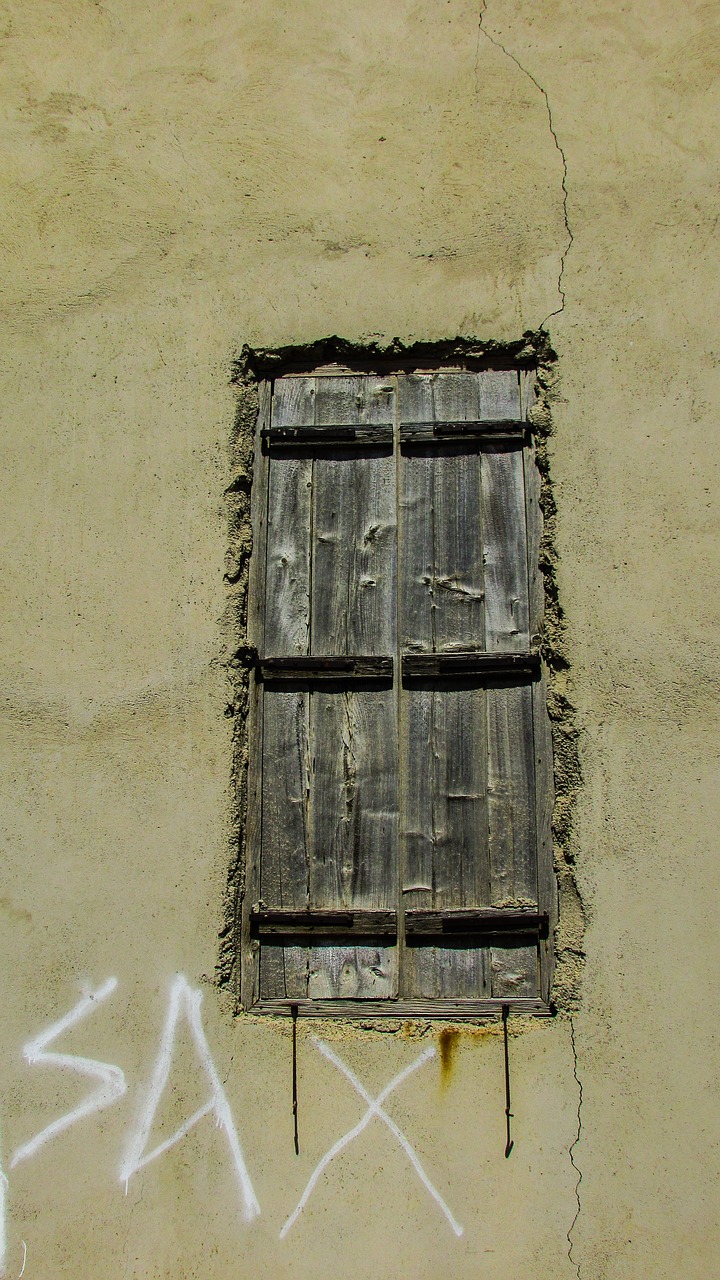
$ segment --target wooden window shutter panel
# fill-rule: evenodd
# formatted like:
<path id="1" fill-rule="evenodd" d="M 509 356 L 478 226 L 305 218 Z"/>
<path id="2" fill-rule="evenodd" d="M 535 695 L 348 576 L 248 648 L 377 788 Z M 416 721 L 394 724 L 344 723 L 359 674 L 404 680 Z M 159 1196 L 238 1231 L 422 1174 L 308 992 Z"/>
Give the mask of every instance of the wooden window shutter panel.
<path id="1" fill-rule="evenodd" d="M 547 1001 L 551 976 L 549 936 L 555 919 L 551 839 L 552 755 L 540 662 L 530 647 L 542 618 L 539 481 L 526 422 L 533 374 L 496 371 L 376 375 L 325 374 L 281 377 L 262 391 L 256 483 L 265 495 L 255 539 L 262 561 L 254 576 L 263 586 L 252 638 L 261 655 L 252 730 L 263 764 L 250 781 L 263 816 L 255 833 L 244 928 L 250 954 L 243 968 L 244 991 L 266 1008 L 296 1000 L 311 1009 L 375 1009 L 400 996 L 399 1010 L 427 1013 L 498 1006 L 505 999 L 539 1013 L 539 956 L 543 956 L 542 995 Z"/>
<path id="2" fill-rule="evenodd" d="M 399 383 L 400 438 L 405 422 L 410 423 L 401 465 L 401 612 L 404 647 L 411 652 L 520 654 L 529 650 L 527 543 L 520 394 L 517 372 L 412 375 Z M 405 880 L 403 898 L 405 909 L 524 905 L 537 901 L 531 686 L 528 678 L 428 681 L 403 691 L 406 730 L 401 747 L 405 807 Z M 537 992 L 537 947 L 419 946 L 407 947 L 406 962 L 412 993 L 420 997 L 524 995 Z M 492 437 L 493 421 L 518 427 L 513 437 Z"/>
<path id="3" fill-rule="evenodd" d="M 394 467 L 391 446 L 395 388 L 380 378 L 317 376 L 280 379 L 276 382 L 270 432 L 265 655 L 279 660 L 303 653 L 315 659 L 347 656 L 392 658 L 395 651 L 396 532 Z M 269 907 L 395 909 L 397 896 L 397 781 L 395 696 L 386 679 L 377 687 L 353 686 L 338 673 L 337 682 L 304 681 L 304 687 L 268 682 L 264 692 L 261 900 Z M 396 948 L 391 944 L 343 945 L 311 942 L 305 946 L 263 945 L 260 963 L 260 996 L 267 999 L 383 998 L 397 993 Z M 378 438 L 389 423 L 389 440 Z"/>

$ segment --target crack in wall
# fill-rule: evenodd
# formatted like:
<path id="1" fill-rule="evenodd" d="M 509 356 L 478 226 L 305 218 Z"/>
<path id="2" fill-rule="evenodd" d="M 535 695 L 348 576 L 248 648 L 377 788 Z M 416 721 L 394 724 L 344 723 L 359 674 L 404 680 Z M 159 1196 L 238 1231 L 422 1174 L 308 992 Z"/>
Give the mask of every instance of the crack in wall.
<path id="1" fill-rule="evenodd" d="M 575 1149 L 580 1140 L 582 1131 L 582 1121 L 581 1112 L 583 1101 L 583 1088 L 578 1073 L 578 1060 L 575 1036 L 574 1022 L 571 1016 L 570 1023 L 571 1042 L 573 1057 L 573 1070 L 574 1078 L 578 1088 L 577 1125 L 576 1135 L 568 1150 L 571 1164 L 577 1175 L 575 1187 L 576 1209 L 572 1222 L 567 1232 L 568 1249 L 567 1254 L 569 1260 L 575 1268 L 579 1280 L 581 1275 L 580 1264 L 573 1256 L 573 1242 L 572 1235 L 581 1211 L 581 1201 L 580 1190 L 583 1174 L 574 1157 Z"/>
<path id="2" fill-rule="evenodd" d="M 568 168 L 567 157 L 556 132 L 551 104 L 546 90 L 536 78 L 503 43 L 487 31 L 483 21 L 487 13 L 487 0 L 482 0 L 482 6 L 478 16 L 478 34 L 475 65 L 475 74 L 477 79 L 481 35 L 510 59 L 531 82 L 543 97 L 547 113 L 550 132 L 562 163 L 563 219 L 568 238 L 566 247 L 561 255 L 557 286 L 561 305 L 546 316 L 540 324 L 543 329 L 551 318 L 560 314 L 564 311 L 566 303 L 566 294 L 563 283 L 567 257 L 574 242 L 574 236 L 568 219 Z"/>

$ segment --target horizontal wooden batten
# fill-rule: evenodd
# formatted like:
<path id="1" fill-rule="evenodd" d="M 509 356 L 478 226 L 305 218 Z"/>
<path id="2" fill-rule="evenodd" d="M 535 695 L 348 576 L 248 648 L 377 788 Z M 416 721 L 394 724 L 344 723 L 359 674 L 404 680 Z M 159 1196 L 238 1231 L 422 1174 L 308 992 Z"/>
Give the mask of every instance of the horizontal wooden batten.
<path id="1" fill-rule="evenodd" d="M 511 939 L 548 937 L 549 915 L 531 908 L 486 908 L 480 909 L 462 908 L 460 909 L 432 910 L 409 909 L 405 914 L 405 935 L 408 940 L 428 941 L 460 936 L 476 940 L 500 937 Z"/>
<path id="2" fill-rule="evenodd" d="M 329 424 L 313 424 L 265 428 L 260 434 L 264 447 L 285 449 L 296 447 L 308 448 L 317 447 L 357 445 L 368 446 L 393 444 L 393 423 Z"/>
<path id="3" fill-rule="evenodd" d="M 463 675 L 512 676 L 518 674 L 537 674 L 540 670 L 541 662 L 539 654 L 531 652 L 520 653 L 468 652 L 409 654 L 402 655 L 402 677 L 409 679 Z"/>
<path id="4" fill-rule="evenodd" d="M 392 656 L 357 655 L 353 656 L 303 656 L 260 658 L 257 665 L 261 678 L 266 681 L 302 681 L 321 682 L 328 681 L 339 682 L 356 681 L 385 683 L 392 681 L 394 665 Z"/>
<path id="5" fill-rule="evenodd" d="M 443 999 L 409 1000 L 390 998 L 386 1000 L 366 999 L 289 1000 L 285 999 L 262 999 L 250 1007 L 252 1012 L 290 1016 L 296 1009 L 298 1016 L 319 1018 L 338 1017 L 363 1020 L 372 1019 L 412 1019 L 454 1021 L 500 1018 L 504 1007 L 508 1008 L 509 1016 L 553 1017 L 556 1008 L 541 999 L 530 997 L 510 997 L 479 1000 L 447 1000 Z"/>
<path id="6" fill-rule="evenodd" d="M 250 921 L 251 934 L 262 939 L 277 938 L 305 938 L 315 941 L 320 937 L 345 939 L 389 937 L 395 937 L 397 933 L 397 913 L 391 910 L 281 909 L 260 908 L 251 910 Z"/>
<path id="7" fill-rule="evenodd" d="M 484 440 L 493 441 L 504 439 L 523 441 L 529 428 L 528 423 L 520 419 L 508 419 L 465 421 L 406 422 L 400 422 L 400 440 L 405 443 L 419 443 L 436 442 L 440 440 Z"/>

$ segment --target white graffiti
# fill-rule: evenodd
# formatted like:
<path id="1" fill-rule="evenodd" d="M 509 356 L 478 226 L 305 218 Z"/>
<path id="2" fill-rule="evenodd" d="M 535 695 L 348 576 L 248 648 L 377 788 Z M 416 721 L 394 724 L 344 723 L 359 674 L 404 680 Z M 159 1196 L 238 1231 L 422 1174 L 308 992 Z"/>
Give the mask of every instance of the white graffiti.
<path id="1" fill-rule="evenodd" d="M 6 1227 L 7 1195 L 9 1186 L 7 1177 L 0 1164 L 0 1275 L 5 1275 L 5 1262 L 7 1242 Z"/>
<path id="2" fill-rule="evenodd" d="M 127 1088 L 123 1071 L 115 1065 L 73 1055 L 46 1051 L 46 1047 L 61 1034 L 74 1026 L 116 989 L 117 979 L 112 977 L 95 991 L 88 991 L 70 1012 L 24 1046 L 23 1054 L 28 1064 L 49 1064 L 100 1080 L 100 1086 L 73 1110 L 58 1118 L 16 1150 L 10 1162 L 11 1169 L 23 1160 L 35 1154 L 43 1145 L 81 1119 L 104 1109 L 122 1097 Z"/>
<path id="3" fill-rule="evenodd" d="M 166 1152 L 185 1137 L 206 1115 L 214 1113 L 217 1125 L 225 1132 L 241 1188 L 244 1219 L 251 1221 L 261 1212 L 245 1162 L 234 1124 L 230 1107 L 214 1064 L 203 1028 L 200 1013 L 202 993 L 199 989 L 192 990 L 183 975 L 178 975 L 172 983 L 168 1010 L 158 1055 L 136 1130 L 131 1136 L 120 1170 L 120 1180 L 125 1183 L 126 1193 L 129 1180 L 135 1173 Z M 198 1109 L 167 1139 L 144 1154 L 157 1108 L 167 1083 L 171 1067 L 177 1023 L 183 1012 L 190 1027 L 200 1063 L 210 1082 L 210 1095 L 206 1103 Z"/>
<path id="4" fill-rule="evenodd" d="M 406 1079 L 434 1056 L 436 1052 L 433 1047 L 428 1047 L 416 1060 L 394 1077 L 376 1097 L 372 1098 L 355 1074 L 325 1042 L 313 1037 L 320 1051 L 349 1081 L 367 1104 L 367 1110 L 358 1124 L 341 1136 L 322 1158 L 310 1178 L 298 1204 L 279 1232 L 281 1239 L 287 1234 L 304 1208 L 316 1184 L 331 1161 L 360 1134 L 375 1117 L 382 1121 L 396 1138 L 422 1182 L 447 1219 L 453 1231 L 459 1238 L 463 1233 L 463 1229 L 456 1220 L 445 1202 L 426 1174 L 412 1146 L 400 1129 L 383 1108 L 384 1102 Z"/>

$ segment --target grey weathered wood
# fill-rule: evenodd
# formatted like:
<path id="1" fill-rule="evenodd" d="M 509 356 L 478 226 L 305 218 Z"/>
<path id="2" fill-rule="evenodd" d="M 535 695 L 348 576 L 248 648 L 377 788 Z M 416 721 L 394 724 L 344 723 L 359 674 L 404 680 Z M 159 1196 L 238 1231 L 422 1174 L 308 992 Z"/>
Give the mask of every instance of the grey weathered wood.
<path id="1" fill-rule="evenodd" d="M 540 476 L 535 461 L 534 448 L 527 448 L 523 455 L 523 468 L 526 510 L 526 534 L 528 589 L 528 627 L 532 643 L 536 643 L 540 636 L 544 611 L 544 583 L 540 565 L 540 551 L 543 527 L 543 519 L 540 504 Z"/>
<path id="2" fill-rule="evenodd" d="M 314 683 L 330 681 L 348 683 L 360 681 L 364 683 L 375 681 L 384 683 L 393 679 L 393 658 L 364 655 L 342 656 L 309 657 L 282 657 L 259 659 L 258 668 L 265 681 L 308 681 Z"/>
<path id="3" fill-rule="evenodd" d="M 529 647 L 526 516 L 522 451 L 515 449 L 488 448 L 482 455 L 483 545 L 485 572 L 485 647 L 488 651 L 498 649 L 507 652 L 527 651 Z"/>
<path id="4" fill-rule="evenodd" d="M 250 945 L 249 930 L 249 914 L 252 903 L 259 894 L 261 855 L 263 701 L 261 688 L 253 675 L 248 692 L 248 715 L 247 728 L 249 749 L 245 837 L 243 852 L 244 863 L 243 894 L 240 915 L 241 932 L 240 999 L 244 1007 L 249 1008 L 260 995 L 259 948 Z M 259 389 L 259 405 L 251 495 L 251 519 L 253 547 L 249 571 L 248 620 L 248 644 L 256 650 L 262 647 L 264 626 L 267 508 L 267 461 L 259 446 L 259 434 L 269 424 L 271 412 L 271 389 L 269 383 L 262 383 Z"/>
<path id="5" fill-rule="evenodd" d="M 263 850 L 260 895 L 263 901 L 278 907 L 307 907 L 309 887 L 310 835 L 312 791 L 312 763 L 309 753 L 309 694 L 305 692 L 264 690 L 263 772 L 262 806 L 263 810 Z"/>
<path id="6" fill-rule="evenodd" d="M 532 690 L 529 685 L 489 687 L 487 694 L 488 770 L 488 820 L 491 880 L 491 902 L 496 905 L 537 900 L 537 877 Z M 483 455 L 483 527 L 486 587 L 485 648 L 510 652 L 528 651 L 530 635 L 527 560 L 526 504 L 522 453 L 516 450 L 488 449 Z M 535 950 L 515 949 L 509 960 L 503 949 L 492 948 L 491 965 L 494 985 L 508 964 L 513 983 L 521 981 L 517 971 L 524 964 L 524 990 L 537 990 L 537 962 Z"/>
<path id="7" fill-rule="evenodd" d="M 511 912 L 540 898 L 541 911 L 553 919 L 548 889 L 538 888 L 536 854 L 543 820 L 534 805 L 536 754 L 532 729 L 541 713 L 536 655 L 529 651 L 541 617 L 541 579 L 527 579 L 539 537 L 539 505 L 521 445 L 528 402 L 527 379 L 512 371 L 411 376 L 399 379 L 400 434 L 412 435 L 415 423 L 433 427 L 427 447 L 416 439 L 401 458 L 401 543 L 404 547 L 400 607 L 405 676 L 441 684 L 403 690 L 403 818 L 405 853 L 402 904 L 397 902 L 394 827 L 398 798 L 388 794 L 388 742 L 395 751 L 395 692 L 352 688 L 292 690 L 305 703 L 307 785 L 305 848 L 308 852 L 306 902 L 319 909 L 364 902 L 365 910 L 407 908 L 411 943 L 414 911 L 486 910 L 490 902 Z M 367 442 L 341 433 L 389 422 L 393 380 L 322 377 L 292 380 L 305 386 L 277 399 L 272 429 L 296 428 L 325 442 L 310 458 L 286 449 L 287 439 L 270 456 L 270 470 L 284 463 L 310 467 L 309 645 L 265 652 L 268 658 L 389 656 L 395 653 L 394 486 L 392 459 L 367 452 Z M 364 1016 L 411 1008 L 414 1016 L 482 1016 L 501 1000 L 537 1013 L 538 945 L 504 945 L 507 933 L 477 933 L 497 945 L 463 945 L 470 934 L 462 929 L 444 946 L 426 931 L 427 943 L 407 946 L 407 994 L 423 998 L 396 1001 L 398 947 L 351 944 L 332 933 L 332 945 L 280 946 L 293 936 L 278 934 L 261 949 L 261 1007 L 274 1007 L 277 997 L 297 998 L 310 1015 L 319 1010 L 349 1013 L 358 999 Z M 298 506 L 299 479 L 288 470 L 271 498 L 273 508 Z M 365 576 L 374 609 L 361 606 L 355 584 Z M 288 591 L 288 575 L 273 542 L 280 593 Z M 393 850 L 378 878 L 378 844 Z M 374 768 L 362 742 L 382 747 Z M 478 684 L 459 687 L 441 683 L 474 677 Z M 550 989 L 544 960 L 542 992 Z"/>
<path id="8" fill-rule="evenodd" d="M 527 422 L 530 416 L 530 411 L 536 402 L 537 396 L 537 374 L 535 369 L 524 369 L 519 372 L 520 406 L 520 414 L 522 419 Z"/>
<path id="9" fill-rule="evenodd" d="M 443 689 L 421 688 L 404 692 L 406 735 L 403 746 L 407 778 L 405 810 L 405 876 L 403 890 L 405 910 L 478 907 L 488 903 L 490 886 L 488 862 L 484 691 L 480 688 Z M 461 948 L 437 950 L 427 947 L 407 949 L 408 994 L 438 996 L 452 992 L 456 995 L 483 994 L 485 978 L 483 958 Z"/>
<path id="10" fill-rule="evenodd" d="M 333 444 L 344 445 L 372 445 L 391 444 L 393 436 L 393 422 L 379 423 L 364 423 L 353 426 L 335 423 L 317 423 L 313 425 L 273 427 L 263 433 L 263 439 L 269 447 L 284 450 L 297 446 L 299 448 L 322 448 Z"/>
<path id="11" fill-rule="evenodd" d="M 546 1001 L 550 999 L 554 970 L 554 933 L 558 920 L 558 898 L 553 856 L 552 819 L 554 800 L 553 754 L 551 728 L 547 708 L 546 684 L 544 678 L 533 687 L 533 726 L 535 761 L 535 791 L 538 899 L 541 910 L 547 911 L 549 919 L 548 936 L 540 945 L 541 977 L 541 994 Z"/>
<path id="12" fill-rule="evenodd" d="M 419 679 L 424 677 L 481 676 L 486 675 L 491 678 L 505 675 L 509 676 L 526 674 L 531 675 L 539 672 L 541 663 L 539 653 L 501 653 L 496 651 L 491 653 L 483 652 L 457 652 L 441 654 L 411 654 L 402 656 L 402 677 L 409 679 Z"/>
<path id="13" fill-rule="evenodd" d="M 400 427 L 400 439 L 404 444 L 410 445 L 441 440 L 456 440 L 460 437 L 464 441 L 472 441 L 523 440 L 528 426 L 523 420 L 509 418 L 496 421 L 489 420 L 465 421 L 436 421 L 432 424 L 421 422 L 403 422 Z"/>
<path id="14" fill-rule="evenodd" d="M 308 977 L 308 995 L 311 999 L 326 1000 L 336 997 L 357 1000 L 388 999 L 397 993 L 397 950 L 394 946 L 314 947 L 311 952 Z"/>
<path id="15" fill-rule="evenodd" d="M 315 460 L 316 485 L 313 554 L 312 653 L 350 653 L 389 654 L 395 650 L 396 560 L 394 463 L 392 457 L 349 457 L 323 457 Z"/>
<path id="16" fill-rule="evenodd" d="M 363 937 L 397 936 L 397 916 L 395 910 L 368 910 L 306 909 L 282 910 L 254 907 L 249 918 L 252 936 L 271 937 L 300 937 L 317 938 L 321 936 Z"/>
<path id="17" fill-rule="evenodd" d="M 531 908 L 504 909 L 500 908 L 462 908 L 439 910 L 411 910 L 405 912 L 405 923 L 406 935 L 415 937 L 475 934 L 479 936 L 485 936 L 498 934 L 519 936 L 525 934 L 540 936 L 548 932 L 548 914 Z"/>
<path id="18" fill-rule="evenodd" d="M 265 629 L 263 651 L 266 655 L 306 654 L 309 650 L 310 622 L 312 504 L 313 462 L 308 458 L 282 458 L 271 459 L 269 473 L 265 598 Z M 273 399 L 273 424 L 284 426 L 314 411 L 314 388 L 310 379 L 287 379 L 275 383 Z"/>
<path id="19" fill-rule="evenodd" d="M 312 1018 L 341 1017 L 345 1019 L 439 1019 L 452 1021 L 500 1018 L 504 1005 L 509 1005 L 510 1015 L 542 1017 L 552 1016 L 555 1010 L 541 999 L 510 995 L 502 998 L 472 999 L 463 1000 L 447 998 L 440 999 L 392 1000 L 368 1000 L 361 1005 L 350 999 L 304 1000 L 297 1001 L 299 1016 Z M 294 1000 L 262 1000 L 256 1007 L 258 1012 L 290 1016 Z"/>
<path id="20" fill-rule="evenodd" d="M 339 693 L 313 693 L 315 705 L 314 787 L 319 803 L 313 806 L 312 852 L 310 870 L 310 904 L 319 907 L 395 908 L 396 902 L 397 786 L 397 758 L 393 690 L 345 690 Z"/>
<path id="21" fill-rule="evenodd" d="M 491 991 L 494 998 L 527 996 L 531 997 L 538 994 L 539 977 L 537 944 L 526 946 L 504 947 L 491 947 Z"/>
<path id="22" fill-rule="evenodd" d="M 402 573 L 403 648 L 441 650 L 448 647 L 480 647 L 483 637 L 483 569 L 481 527 L 481 465 L 477 451 L 451 445 L 405 455 L 401 462 L 401 513 L 404 525 L 403 533 L 404 563 Z M 409 416 L 434 428 L 435 421 L 451 412 L 456 423 L 477 418 L 478 380 L 474 374 L 415 375 L 400 382 L 398 398 L 401 431 Z"/>

